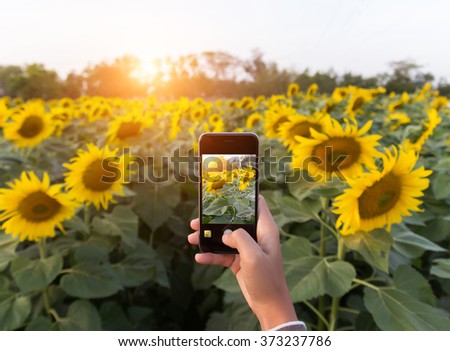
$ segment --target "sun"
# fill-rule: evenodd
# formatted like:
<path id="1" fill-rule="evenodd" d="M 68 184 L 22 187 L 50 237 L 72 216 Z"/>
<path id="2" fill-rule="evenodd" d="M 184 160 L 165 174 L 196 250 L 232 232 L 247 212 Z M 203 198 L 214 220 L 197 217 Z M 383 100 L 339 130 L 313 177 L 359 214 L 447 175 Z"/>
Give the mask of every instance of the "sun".
<path id="1" fill-rule="evenodd" d="M 141 59 L 143 60 L 139 60 L 139 64 L 135 71 L 133 72 L 133 76 L 138 79 L 144 82 L 148 82 L 153 80 L 160 72 L 161 71 L 159 66 L 156 60 L 146 59 Z"/>

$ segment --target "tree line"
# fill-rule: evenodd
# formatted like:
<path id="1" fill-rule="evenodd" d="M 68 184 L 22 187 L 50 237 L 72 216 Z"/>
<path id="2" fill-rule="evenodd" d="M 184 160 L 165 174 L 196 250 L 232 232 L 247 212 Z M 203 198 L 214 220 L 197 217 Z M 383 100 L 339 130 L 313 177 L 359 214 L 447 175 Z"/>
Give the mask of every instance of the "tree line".
<path id="1" fill-rule="evenodd" d="M 53 70 L 47 68 L 42 64 L 30 64 L 25 66 L 9 65 L 0 66 L 0 96 L 28 99 L 37 98 L 50 99 L 66 97 L 76 98 L 83 95 L 128 98 L 138 98 L 153 94 L 159 99 L 176 99 L 183 96 L 190 98 L 201 97 L 207 99 L 282 94 L 290 83 L 295 82 L 304 90 L 314 83 L 318 84 L 320 93 L 331 93 L 335 87 L 351 85 L 367 88 L 372 88 L 382 85 L 390 92 L 413 92 L 427 82 L 435 82 L 434 87 L 443 95 L 450 97 L 450 84 L 444 79 L 436 80 L 433 74 L 423 71 L 421 66 L 411 61 L 398 61 L 389 63 L 389 71 L 373 76 L 367 77 L 349 72 L 340 76 L 331 69 L 327 71 L 311 73 L 309 69 L 301 71 L 280 68 L 276 63 L 265 60 L 261 52 L 255 50 L 250 58 L 242 59 L 224 52 L 206 52 L 153 61 L 155 73 L 150 77 L 142 77 L 140 61 L 136 57 L 126 56 L 116 59 L 112 62 L 102 62 L 85 68 L 81 73 L 71 72 L 63 79 Z"/>

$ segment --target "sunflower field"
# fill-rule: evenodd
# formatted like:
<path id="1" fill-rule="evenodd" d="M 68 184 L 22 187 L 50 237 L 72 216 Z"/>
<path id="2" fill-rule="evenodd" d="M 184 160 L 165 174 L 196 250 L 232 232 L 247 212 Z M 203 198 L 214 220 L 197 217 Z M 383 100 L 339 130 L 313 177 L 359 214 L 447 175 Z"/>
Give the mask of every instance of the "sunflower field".
<path id="1" fill-rule="evenodd" d="M 243 224 L 255 224 L 255 214 L 256 182 L 256 172 L 250 165 L 246 165 L 241 168 L 235 168 L 231 170 L 213 171 L 204 170 L 204 174 L 202 178 L 203 223 L 215 223 L 228 224 L 232 223 Z M 206 163 L 204 159 L 203 163 Z"/>
<path id="2" fill-rule="evenodd" d="M 265 196 L 280 230 L 286 277 L 299 318 L 312 330 L 450 330 L 450 151 L 450 111 L 447 100 L 428 84 L 413 94 L 387 94 L 384 88 L 364 89 L 352 86 L 336 88 L 331 95 L 321 95 L 317 84 L 303 91 L 291 83 L 285 95 L 212 101 L 182 99 L 175 101 L 105 99 L 99 96 L 46 101 L 0 98 L 0 330 L 258 330 L 258 323 L 245 301 L 231 272 L 220 267 L 196 265 L 192 256 L 198 250 L 187 243 L 190 219 L 197 217 L 197 139 L 202 132 L 252 131 L 261 137 L 260 192 Z M 251 169 L 243 169 L 233 186 L 246 191 L 255 179 Z M 216 178 L 206 193 L 214 197 Z"/>

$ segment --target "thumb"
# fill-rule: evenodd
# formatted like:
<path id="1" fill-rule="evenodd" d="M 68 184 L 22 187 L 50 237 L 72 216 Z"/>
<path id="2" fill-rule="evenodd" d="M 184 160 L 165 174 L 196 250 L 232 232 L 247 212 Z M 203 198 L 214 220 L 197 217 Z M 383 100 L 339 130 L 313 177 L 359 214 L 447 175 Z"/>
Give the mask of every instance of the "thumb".
<path id="1" fill-rule="evenodd" d="M 245 256 L 249 256 L 250 257 L 260 251 L 261 249 L 254 239 L 250 235 L 248 232 L 241 228 L 240 228 L 229 234 L 223 234 L 222 239 L 223 243 L 229 247 L 237 249 L 239 253 Z"/>

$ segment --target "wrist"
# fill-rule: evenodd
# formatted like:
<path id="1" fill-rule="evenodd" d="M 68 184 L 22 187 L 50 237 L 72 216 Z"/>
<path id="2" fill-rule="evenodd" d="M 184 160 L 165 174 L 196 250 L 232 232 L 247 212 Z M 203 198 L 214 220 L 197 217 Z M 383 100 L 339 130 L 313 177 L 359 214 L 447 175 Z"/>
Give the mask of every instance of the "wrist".
<path id="1" fill-rule="evenodd" d="M 261 325 L 261 330 L 269 330 L 282 324 L 298 320 L 294 307 L 289 296 L 286 298 L 280 299 L 279 301 L 266 305 L 260 309 L 255 313 Z"/>

